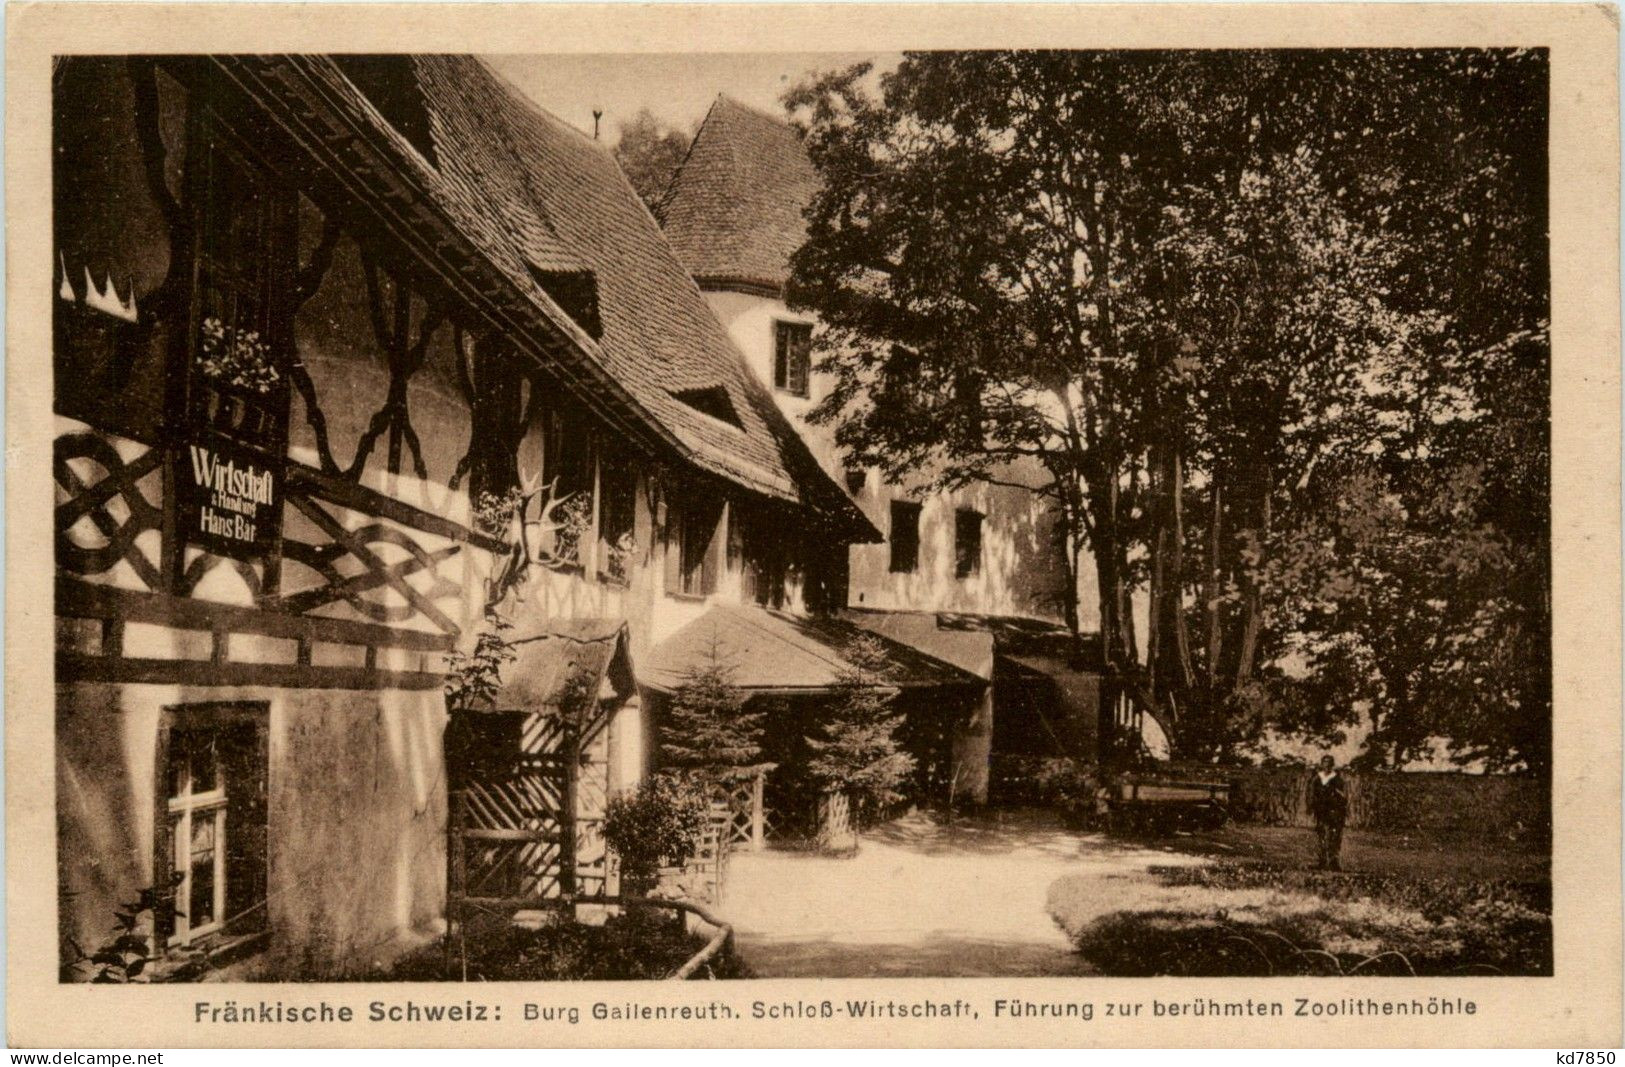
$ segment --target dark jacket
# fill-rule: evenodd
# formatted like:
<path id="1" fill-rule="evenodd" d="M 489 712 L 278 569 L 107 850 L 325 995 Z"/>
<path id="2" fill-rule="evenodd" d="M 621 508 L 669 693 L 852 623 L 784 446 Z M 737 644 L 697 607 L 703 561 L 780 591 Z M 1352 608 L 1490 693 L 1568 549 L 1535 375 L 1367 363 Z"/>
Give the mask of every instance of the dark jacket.
<path id="1" fill-rule="evenodd" d="M 1335 771 L 1330 779 L 1322 783 L 1319 772 L 1311 772 L 1308 788 L 1307 803 L 1309 812 L 1317 825 L 1327 824 L 1341 825 L 1346 821 L 1348 804 L 1346 780 Z"/>

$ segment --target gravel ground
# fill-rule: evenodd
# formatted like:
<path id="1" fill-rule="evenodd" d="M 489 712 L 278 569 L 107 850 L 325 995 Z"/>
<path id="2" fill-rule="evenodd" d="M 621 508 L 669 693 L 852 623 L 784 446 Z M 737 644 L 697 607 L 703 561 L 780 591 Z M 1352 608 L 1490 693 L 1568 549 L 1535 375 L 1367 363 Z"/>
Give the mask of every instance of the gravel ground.
<path id="1" fill-rule="evenodd" d="M 735 853 L 731 858 L 723 913 L 736 928 L 741 956 L 756 976 L 883 977 L 1044 976 L 1090 973 L 1045 908 L 1049 886 L 1064 875 L 1099 878 L 1101 912 L 1123 907 L 1122 898 L 1156 890 L 1150 866 L 1203 862 L 1155 845 L 1124 845 L 1100 835 L 1067 830 L 1048 812 L 1019 811 L 964 817 L 946 825 L 926 814 L 909 815 L 865 834 L 857 856 L 842 860 L 803 852 Z"/>
<path id="2" fill-rule="evenodd" d="M 1071 878 L 1069 919 L 1076 925 L 1118 910 L 1180 906 L 1191 908 L 1241 903 L 1216 890 L 1166 887 L 1149 868 L 1235 861 L 1310 867 L 1313 862 L 1313 833 L 1305 829 L 1233 825 L 1208 833 L 1137 842 L 1069 830 L 1049 811 L 993 811 L 944 823 L 934 816 L 917 812 L 865 833 L 858 855 L 846 860 L 781 850 L 732 855 L 722 913 L 735 924 L 741 956 L 757 976 L 900 977 L 1044 976 L 1091 973 L 1048 912 L 1049 892 L 1058 879 Z M 1480 840 L 1446 840 L 1352 831 L 1345 839 L 1344 869 L 1450 878 L 1540 878 L 1549 867 L 1545 851 Z"/>

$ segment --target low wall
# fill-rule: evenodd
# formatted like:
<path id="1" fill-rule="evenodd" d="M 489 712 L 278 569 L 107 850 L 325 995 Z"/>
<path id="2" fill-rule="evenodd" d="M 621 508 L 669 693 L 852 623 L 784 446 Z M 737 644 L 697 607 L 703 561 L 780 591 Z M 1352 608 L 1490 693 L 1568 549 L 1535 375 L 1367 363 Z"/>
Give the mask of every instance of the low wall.
<path id="1" fill-rule="evenodd" d="M 1349 828 L 1390 832 L 1423 831 L 1475 833 L 1491 836 L 1545 837 L 1550 834 L 1551 806 L 1549 782 L 1529 777 L 1426 772 L 1344 773 L 1349 785 Z M 1232 784 L 1231 814 L 1236 821 L 1255 824 L 1305 826 L 1313 824 L 1306 807 L 1309 769 L 1295 767 L 1245 769 L 1228 774 Z"/>

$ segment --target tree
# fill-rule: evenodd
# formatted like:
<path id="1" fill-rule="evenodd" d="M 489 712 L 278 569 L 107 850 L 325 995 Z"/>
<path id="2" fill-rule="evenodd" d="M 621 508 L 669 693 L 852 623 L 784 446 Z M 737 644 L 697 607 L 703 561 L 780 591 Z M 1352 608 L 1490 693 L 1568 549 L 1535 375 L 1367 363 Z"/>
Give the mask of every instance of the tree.
<path id="1" fill-rule="evenodd" d="M 1452 368 L 1464 353 L 1541 318 L 1545 304 L 1543 178 L 1545 58 L 1540 52 L 1172 52 L 912 53 L 868 95 L 861 67 L 816 78 L 786 96 L 825 184 L 809 211 L 809 239 L 794 259 L 788 299 L 821 315 L 820 362 L 835 386 L 814 417 L 836 422 L 839 444 L 894 477 L 929 469 L 942 486 L 1001 480 L 1010 461 L 1041 464 L 1074 571 L 1088 550 L 1097 572 L 1101 636 L 1110 668 L 1174 725 L 1185 755 L 1221 755 L 1261 713 L 1259 671 L 1283 653 L 1292 635 L 1271 628 L 1263 571 L 1301 524 L 1314 525 L 1320 479 L 1358 456 L 1382 456 L 1387 466 L 1433 462 L 1416 433 L 1443 394 L 1475 386 Z M 1129 599 L 1139 589 L 1149 595 L 1149 632 L 1136 634 Z"/>
<path id="2" fill-rule="evenodd" d="M 647 108 L 641 108 L 631 120 L 620 124 L 619 140 L 614 151 L 617 160 L 634 188 L 652 212 L 658 214 L 658 207 L 673 177 L 685 158 L 693 136 L 663 122 Z"/>
<path id="3" fill-rule="evenodd" d="M 880 672 L 886 657 L 876 637 L 864 635 L 842 650 L 848 665 L 839 676 L 828 707 L 813 736 L 806 738 L 812 754 L 807 766 L 808 774 L 826 791 L 820 806 L 820 841 L 827 849 L 839 851 L 856 847 L 856 833 L 849 824 L 851 801 L 862 811 L 876 812 L 899 798 L 898 788 L 914 770 L 915 759 L 898 745 L 895 735 L 905 718 L 895 711 L 893 695 L 885 688 Z"/>
<path id="4" fill-rule="evenodd" d="M 669 768 L 712 783 L 723 781 L 760 761 L 764 714 L 746 711 L 744 694 L 733 682 L 734 666 L 724 660 L 715 633 L 704 659 L 690 667 L 671 697 L 669 707 L 660 727 L 660 751 L 663 763 Z"/>
<path id="5" fill-rule="evenodd" d="M 1537 52 L 1461 50 L 1258 60 L 1242 81 L 1253 101 L 1313 100 L 1313 108 L 1273 108 L 1244 126 L 1274 153 L 1253 153 L 1234 186 L 1186 187 L 1157 252 L 1173 284 L 1166 320 L 1199 357 L 1183 427 L 1190 446 L 1192 509 L 1177 507 L 1182 481 L 1171 479 L 1172 517 L 1171 555 L 1150 554 L 1178 579 L 1164 584 L 1153 631 L 1172 635 L 1149 654 L 1151 679 L 1197 715 L 1184 717 L 1182 732 L 1222 751 L 1244 721 L 1258 725 L 1255 671 L 1279 654 L 1293 635 L 1268 628 L 1260 568 L 1303 542 L 1294 525 L 1318 526 L 1335 497 L 1314 488 L 1333 473 L 1375 458 L 1395 488 L 1451 481 L 1451 458 L 1439 428 L 1461 424 L 1460 411 L 1484 408 L 1502 387 L 1463 357 L 1544 320 L 1547 310 L 1544 192 L 1544 56 Z M 1515 452 L 1544 457 L 1544 399 L 1536 420 Z M 1423 514 L 1416 497 L 1405 497 L 1408 522 Z M 1540 586 L 1542 562 L 1527 577 Z M 1544 382 L 1544 359 L 1531 365 Z"/>
<path id="6" fill-rule="evenodd" d="M 1326 472 L 1310 519 L 1287 532 L 1263 577 L 1277 630 L 1288 635 L 1287 650 L 1298 668 L 1270 682 L 1282 722 L 1307 735 L 1332 740 L 1364 718 L 1368 732 L 1361 762 L 1395 768 L 1426 754 L 1442 739 L 1451 757 L 1497 770 L 1549 771 L 1551 744 L 1549 572 L 1545 547 L 1546 431 L 1542 408 L 1526 384 L 1544 375 L 1547 347 L 1544 330 L 1520 334 L 1468 357 L 1479 392 L 1473 406 L 1435 411 L 1428 420 L 1429 463 L 1395 463 L 1371 456 Z"/>

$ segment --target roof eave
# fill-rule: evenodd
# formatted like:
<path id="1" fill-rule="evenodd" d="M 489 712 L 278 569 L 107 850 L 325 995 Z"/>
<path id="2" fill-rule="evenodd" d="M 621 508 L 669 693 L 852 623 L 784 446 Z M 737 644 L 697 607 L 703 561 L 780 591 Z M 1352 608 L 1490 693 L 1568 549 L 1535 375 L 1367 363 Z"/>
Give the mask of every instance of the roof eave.
<path id="1" fill-rule="evenodd" d="M 704 291 L 725 291 L 782 300 L 785 287 L 783 281 L 737 274 L 696 272 L 693 276 L 697 285 Z"/>
<path id="2" fill-rule="evenodd" d="M 415 251 L 422 265 L 540 367 L 566 380 L 582 403 L 654 451 L 669 451 L 690 464 L 696 459 L 693 449 L 644 407 L 591 356 L 597 344 L 544 294 L 520 292 L 508 278 L 438 205 L 415 173 L 422 164 L 375 125 L 355 120 L 334 97 L 333 86 L 323 81 L 342 74 L 319 70 L 320 56 L 213 56 L 213 64 L 322 167 L 348 185 L 353 195 L 376 194 L 373 209 L 400 244 Z M 251 64 L 279 65 L 293 77 L 305 103 L 321 105 L 305 109 L 306 121 L 335 120 L 345 127 L 334 139 L 324 140 L 311 129 L 297 128 L 286 117 L 286 101 Z M 369 153 L 413 190 L 412 204 L 403 204 L 397 192 L 374 188 L 369 170 L 346 162 L 336 145 L 354 149 L 350 154 Z M 412 222 L 433 226 L 427 240 L 406 222 L 407 210 L 417 213 Z"/>

